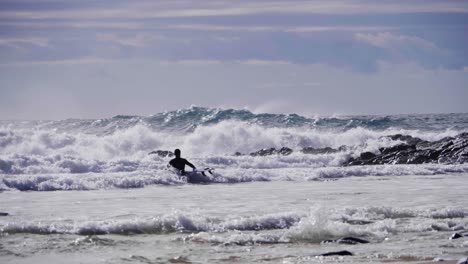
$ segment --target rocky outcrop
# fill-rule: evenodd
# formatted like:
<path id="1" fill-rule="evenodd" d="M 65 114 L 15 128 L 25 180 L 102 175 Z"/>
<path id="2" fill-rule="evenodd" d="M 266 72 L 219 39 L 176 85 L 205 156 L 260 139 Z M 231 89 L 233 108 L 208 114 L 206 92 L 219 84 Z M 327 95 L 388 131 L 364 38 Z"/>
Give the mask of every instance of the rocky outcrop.
<path id="1" fill-rule="evenodd" d="M 286 147 L 282 147 L 282 148 L 278 150 L 275 148 L 262 149 L 258 151 L 250 153 L 249 155 L 252 156 L 267 156 L 277 154 L 287 156 L 285 155 L 289 155 L 294 151 L 291 149 Z"/>
<path id="2" fill-rule="evenodd" d="M 153 151 L 149 153 L 148 154 L 148 155 L 152 155 L 155 154 L 161 157 L 173 157 L 174 155 L 174 153 L 170 151 L 160 150 L 155 150 L 157 151 Z"/>
<path id="3" fill-rule="evenodd" d="M 271 148 L 265 148 L 249 154 L 251 156 L 266 156 L 278 154 L 279 155 L 290 155 L 293 151 L 291 148 L 285 147 L 280 148 L 282 149 L 277 149 L 273 147 Z M 341 146 L 341 147 L 337 149 L 329 148 L 331 147 L 320 148 L 306 147 L 301 150 L 300 151 L 305 154 L 317 155 L 320 154 L 329 154 L 338 152 L 343 151 L 345 151 L 347 147 L 345 146 Z M 236 152 L 232 155 L 237 156 L 241 156 L 245 154 L 243 154 L 239 152 Z"/>
<path id="4" fill-rule="evenodd" d="M 400 134 L 389 136 L 389 139 L 403 141 L 404 143 L 389 147 L 379 149 L 379 153 L 365 152 L 360 154 L 359 158 L 351 158 L 344 165 L 367 165 L 390 164 L 412 164 L 435 163 L 453 164 L 458 163 L 463 163 L 468 161 L 468 133 L 463 133 L 453 137 L 447 137 L 437 141 L 427 141 L 407 135 L 400 135 Z"/>

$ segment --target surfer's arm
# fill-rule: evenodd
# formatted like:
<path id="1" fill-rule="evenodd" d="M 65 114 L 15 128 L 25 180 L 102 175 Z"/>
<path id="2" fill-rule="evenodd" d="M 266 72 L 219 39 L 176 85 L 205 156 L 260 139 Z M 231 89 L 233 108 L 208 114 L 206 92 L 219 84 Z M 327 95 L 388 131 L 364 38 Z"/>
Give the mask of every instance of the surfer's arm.
<path id="1" fill-rule="evenodd" d="M 196 169 L 196 167 L 191 163 L 186 160 L 184 161 L 187 163 L 184 163 L 193 169 Z"/>

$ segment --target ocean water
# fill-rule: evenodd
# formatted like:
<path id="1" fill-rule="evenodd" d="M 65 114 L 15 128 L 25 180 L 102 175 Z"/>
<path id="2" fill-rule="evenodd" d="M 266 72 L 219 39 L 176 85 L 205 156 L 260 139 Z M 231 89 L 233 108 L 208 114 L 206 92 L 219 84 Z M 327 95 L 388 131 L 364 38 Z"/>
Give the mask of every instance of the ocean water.
<path id="1" fill-rule="evenodd" d="M 9 215 L 0 217 L 0 263 L 324 263 L 372 263 L 399 262 L 424 263 L 440 260 L 452 263 L 468 254 L 468 237 L 449 239 L 453 233 L 468 230 L 468 163 L 443 164 L 439 163 L 392 165 L 342 166 L 346 161 L 367 151 L 377 153 L 379 148 L 393 146 L 403 142 L 386 137 L 397 134 L 408 135 L 429 141 L 435 141 L 468 131 L 468 114 L 429 114 L 425 115 L 308 117 L 291 114 L 257 114 L 243 110 L 192 107 L 145 117 L 123 116 L 94 120 L 69 119 L 58 121 L 0 121 L 0 211 Z M 183 156 L 199 168 L 214 167 L 215 171 L 204 184 L 190 184 L 166 167 L 170 158 L 147 153 L 157 150 L 173 150 L 180 147 Z M 289 155 L 252 156 L 248 154 L 271 147 L 278 149 L 286 146 L 294 151 Z M 345 237 L 353 237 L 368 240 L 367 244 L 320 243 L 326 240 L 336 240 Z M 338 150 L 329 153 L 307 154 L 300 151 L 304 148 L 328 148 Z M 344 250 L 351 252 L 353 256 L 318 256 L 324 253 Z"/>

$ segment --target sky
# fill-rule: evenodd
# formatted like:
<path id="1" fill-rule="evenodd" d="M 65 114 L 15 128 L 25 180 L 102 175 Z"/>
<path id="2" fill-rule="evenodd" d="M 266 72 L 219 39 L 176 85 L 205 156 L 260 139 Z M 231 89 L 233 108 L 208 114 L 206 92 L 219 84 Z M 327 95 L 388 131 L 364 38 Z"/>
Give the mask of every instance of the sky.
<path id="1" fill-rule="evenodd" d="M 234 1 L 138 0 L 127 1 L 63 0 L 0 0 L 0 119 L 38 119 L 101 118 L 119 115 L 146 115 L 193 106 L 247 109 L 254 112 L 295 113 L 311 116 L 324 115 L 439 113 L 468 112 L 468 0 L 309 0 L 238 0 Z"/>

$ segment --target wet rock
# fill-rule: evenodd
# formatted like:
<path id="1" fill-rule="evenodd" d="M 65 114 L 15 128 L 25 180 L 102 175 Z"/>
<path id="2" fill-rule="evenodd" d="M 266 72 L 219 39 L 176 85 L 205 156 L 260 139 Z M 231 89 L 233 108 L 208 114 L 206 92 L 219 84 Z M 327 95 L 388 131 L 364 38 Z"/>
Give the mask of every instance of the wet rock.
<path id="1" fill-rule="evenodd" d="M 8 216 L 9 214 L 5 212 L 0 212 L 0 216 Z"/>
<path id="2" fill-rule="evenodd" d="M 157 151 L 153 151 L 149 153 L 148 154 L 148 155 L 152 155 L 155 154 L 159 156 L 160 157 L 173 157 L 174 155 L 174 153 L 170 151 L 160 150 L 155 150 Z"/>
<path id="3" fill-rule="evenodd" d="M 348 146 L 344 145 L 343 145 L 339 147 L 338 150 L 339 151 L 347 151 L 348 150 Z"/>
<path id="4" fill-rule="evenodd" d="M 357 244 L 366 244 L 370 242 L 368 241 L 363 239 L 352 237 L 345 237 L 335 240 L 326 240 L 321 242 L 321 244 L 333 243 L 340 244 L 354 245 Z"/>
<path id="5" fill-rule="evenodd" d="M 286 155 L 290 155 L 293 151 L 292 149 L 285 147 L 283 147 L 279 150 L 278 150 L 277 154 Z"/>
<path id="6" fill-rule="evenodd" d="M 250 156 L 265 156 L 272 155 L 276 153 L 276 149 L 274 148 L 271 148 L 267 149 L 262 149 L 255 152 L 250 153 Z"/>
<path id="7" fill-rule="evenodd" d="M 235 156 L 242 156 L 243 154 L 239 152 L 235 152 L 234 155 Z"/>
<path id="8" fill-rule="evenodd" d="M 354 255 L 350 252 L 346 250 L 341 251 L 329 252 L 318 255 L 319 256 L 350 256 Z"/>
<path id="9" fill-rule="evenodd" d="M 256 152 L 254 152 L 250 153 L 250 156 L 267 156 L 276 154 L 281 155 L 289 155 L 294 151 L 291 149 L 286 147 L 282 147 L 282 148 L 278 150 L 275 148 L 262 149 Z"/>
<path id="10" fill-rule="evenodd" d="M 377 155 L 371 152 L 364 152 L 360 154 L 360 159 L 363 160 L 370 160 L 376 157 Z"/>
<path id="11" fill-rule="evenodd" d="M 172 258 L 167 261 L 170 263 L 176 263 L 189 264 L 193 263 L 186 257 L 182 256 L 178 256 L 173 258 Z"/>
<path id="12" fill-rule="evenodd" d="M 399 144 L 391 147 L 383 148 L 379 149 L 379 151 L 383 154 L 387 154 L 395 152 L 406 151 L 412 151 L 416 150 L 416 145 Z"/>
<path id="13" fill-rule="evenodd" d="M 465 257 L 461 259 L 456 263 L 459 264 L 468 264 L 468 257 Z"/>
<path id="14" fill-rule="evenodd" d="M 450 238 L 450 240 L 457 239 L 462 237 L 464 236 L 458 233 L 454 233 Z"/>
<path id="15" fill-rule="evenodd" d="M 396 135 L 387 136 L 391 139 L 395 141 L 399 140 L 404 142 L 408 145 L 415 145 L 427 142 L 419 138 L 413 137 L 409 135 L 396 134 Z"/>
<path id="16" fill-rule="evenodd" d="M 344 219 L 343 222 L 353 225 L 365 225 L 374 223 L 373 221 L 365 220 L 348 219 Z"/>
<path id="17" fill-rule="evenodd" d="M 421 139 L 401 134 L 389 136 L 392 140 L 399 140 L 407 143 L 380 149 L 380 154 L 376 154 L 368 152 L 361 153 L 358 158 L 350 158 L 344 165 L 365 165 L 388 164 L 412 164 L 435 163 L 452 164 L 468 162 L 468 133 L 466 132 L 460 134 L 455 137 L 448 137 L 432 142 L 421 140 Z"/>
<path id="18" fill-rule="evenodd" d="M 340 151 L 344 151 L 345 146 L 341 146 L 344 147 L 343 150 L 339 150 L 328 147 L 322 148 L 317 148 L 307 147 L 302 149 L 301 152 L 305 154 L 326 154 L 335 153 Z"/>
<path id="19" fill-rule="evenodd" d="M 462 232 L 457 232 L 453 234 L 452 235 L 450 238 L 450 240 L 457 239 L 463 237 L 468 237 L 468 231 L 460 231 Z"/>

